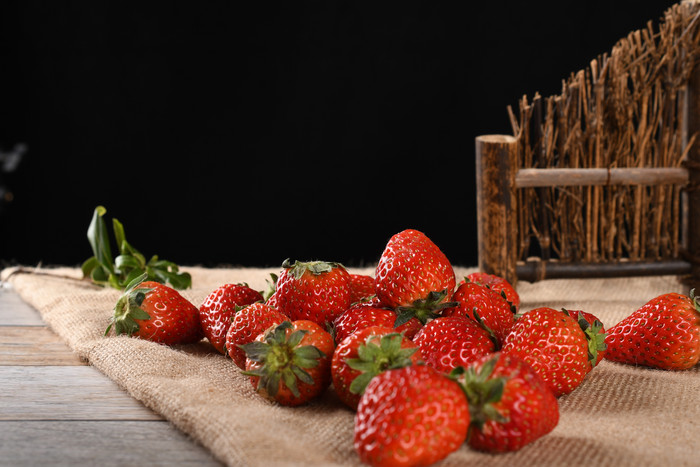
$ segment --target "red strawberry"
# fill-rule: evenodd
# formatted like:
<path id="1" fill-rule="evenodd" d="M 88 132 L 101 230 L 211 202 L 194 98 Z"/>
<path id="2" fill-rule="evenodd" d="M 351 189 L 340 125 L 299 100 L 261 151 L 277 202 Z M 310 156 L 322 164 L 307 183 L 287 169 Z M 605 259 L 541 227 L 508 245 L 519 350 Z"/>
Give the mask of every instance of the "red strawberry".
<path id="1" fill-rule="evenodd" d="M 236 313 L 237 308 L 259 301 L 263 300 L 262 295 L 245 284 L 225 284 L 212 291 L 205 299 L 199 308 L 199 317 L 204 334 L 217 351 L 223 354 L 225 353 L 225 346 L 226 334 L 231 323 L 232 316 Z"/>
<path id="2" fill-rule="evenodd" d="M 500 294 L 485 286 L 467 279 L 459 285 L 453 296 L 453 301 L 457 302 L 459 306 L 446 310 L 442 315 L 447 316 L 453 316 L 457 315 L 466 316 L 480 323 L 495 339 L 497 348 L 500 348 L 505 338 L 515 324 L 515 307 Z"/>
<path id="3" fill-rule="evenodd" d="M 267 304 L 261 302 L 257 302 L 242 308 L 233 317 L 226 336 L 225 344 L 225 348 L 228 354 L 239 368 L 245 369 L 246 357 L 244 350 L 238 346 L 252 342 L 259 335 L 272 326 L 280 324 L 289 318 Z"/>
<path id="4" fill-rule="evenodd" d="M 700 302 L 691 289 L 690 296 L 674 293 L 668 293 L 654 298 L 617 324 L 608 329 L 606 340 L 607 348 L 604 358 L 617 362 L 669 370 L 683 370 L 693 368 L 700 360 Z"/>
<path id="5" fill-rule="evenodd" d="M 520 306 L 520 299 L 519 295 L 511 283 L 504 278 L 497 275 L 485 273 L 486 272 L 476 272 L 468 275 L 466 279 L 467 280 L 483 285 L 500 294 L 514 306 L 516 314 L 519 310 Z"/>
<path id="6" fill-rule="evenodd" d="M 588 358 L 588 341 L 578 322 L 570 315 L 562 311 L 547 307 L 540 307 L 524 313 L 517 321 L 511 332 L 504 341 L 502 351 L 514 353 L 532 366 L 549 386 L 556 397 L 569 393 L 579 386 L 591 367 Z"/>
<path id="7" fill-rule="evenodd" d="M 584 332 L 588 341 L 589 360 L 591 364 L 591 369 L 597 365 L 604 357 L 607 346 L 605 342 L 606 337 L 606 333 L 604 325 L 596 316 L 589 312 L 585 312 L 580 310 L 565 310 L 577 321 Z"/>
<path id="8" fill-rule="evenodd" d="M 247 355 L 245 375 L 250 376 L 251 382 L 261 396 L 285 406 L 299 406 L 320 395 L 330 384 L 330 368 L 334 345 L 331 335 L 317 323 L 307 320 L 297 320 L 293 322 L 287 321 L 266 331 L 250 343 L 242 346 Z"/>
<path id="9" fill-rule="evenodd" d="M 471 319 L 463 316 L 453 316 L 449 317 L 440 317 L 430 321 L 422 328 L 414 338 L 414 342 L 419 345 L 426 364 L 444 373 L 448 373 L 458 366 L 467 365 L 481 356 L 495 351 L 495 346 L 488 332 Z"/>
<path id="10" fill-rule="evenodd" d="M 353 291 L 353 303 L 361 300 L 368 299 L 375 295 L 374 282 L 374 276 L 363 274 L 350 274 L 351 283 L 351 287 Z"/>
<path id="11" fill-rule="evenodd" d="M 465 392 L 470 407 L 471 423 L 467 442 L 472 448 L 493 453 L 515 451 L 552 431 L 558 423 L 559 417 L 558 402 L 547 385 L 530 366 L 516 355 L 499 352 L 479 358 L 467 368 L 461 367 L 455 370 L 451 376 L 457 379 Z"/>
<path id="12" fill-rule="evenodd" d="M 173 345 L 195 343 L 202 339 L 203 333 L 198 314 L 197 308 L 173 288 L 154 281 L 143 281 L 148 276 L 144 274 L 130 282 L 116 304 L 112 320 L 105 333 L 108 334 L 113 325 L 116 335 L 124 334 L 145 339 L 167 345 Z"/>
<path id="13" fill-rule="evenodd" d="M 453 305 L 450 303 L 456 282 L 453 267 L 445 255 L 424 233 L 410 228 L 394 235 L 388 242 L 379 260 L 375 275 L 375 286 L 376 294 L 383 303 L 399 312 L 400 324 L 415 316 L 424 323 L 438 315 L 440 310 Z"/>
<path id="14" fill-rule="evenodd" d="M 338 343 L 355 332 L 365 327 L 376 325 L 392 328 L 397 332 L 403 333 L 407 338 L 412 339 L 423 325 L 415 318 L 395 328 L 394 328 L 397 316 L 396 312 L 390 309 L 378 306 L 372 302 L 358 302 L 351 306 L 334 320 L 334 326 L 335 340 Z"/>
<path id="15" fill-rule="evenodd" d="M 414 365 L 386 371 L 372 378 L 360 400 L 355 418 L 354 446 L 362 462 L 375 466 L 426 466 L 440 461 L 459 448 L 465 441 L 470 420 L 469 409 L 465 395 L 458 384 L 445 375 L 426 365 Z"/>
<path id="16" fill-rule="evenodd" d="M 337 347 L 332 358 L 331 369 L 331 374 L 333 386 L 336 393 L 343 402 L 351 408 L 356 409 L 360 398 L 370 380 L 377 375 L 386 370 L 399 368 L 417 363 L 422 360 L 420 350 L 414 342 L 398 333 L 392 328 L 380 326 L 371 326 L 362 329 L 344 339 Z"/>
<path id="17" fill-rule="evenodd" d="M 277 281 L 276 300 L 280 311 L 294 320 L 310 320 L 324 326 L 330 323 L 353 303 L 353 293 L 349 274 L 343 266 L 337 263 L 319 261 L 309 262 L 294 262 L 284 261 L 283 266 L 284 270 Z"/>

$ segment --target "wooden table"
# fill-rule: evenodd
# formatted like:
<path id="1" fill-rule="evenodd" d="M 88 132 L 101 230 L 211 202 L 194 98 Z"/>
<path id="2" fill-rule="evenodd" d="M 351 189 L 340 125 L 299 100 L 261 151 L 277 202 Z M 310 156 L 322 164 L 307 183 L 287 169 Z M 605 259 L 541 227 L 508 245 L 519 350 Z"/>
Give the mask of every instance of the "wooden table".
<path id="1" fill-rule="evenodd" d="M 22 466 L 47 465 L 182 465 L 215 466 L 220 465 L 209 452 L 172 426 L 169 422 L 142 405 L 100 372 L 79 359 L 44 323 L 37 311 L 25 304 L 8 284 L 0 283 L 0 465 Z"/>

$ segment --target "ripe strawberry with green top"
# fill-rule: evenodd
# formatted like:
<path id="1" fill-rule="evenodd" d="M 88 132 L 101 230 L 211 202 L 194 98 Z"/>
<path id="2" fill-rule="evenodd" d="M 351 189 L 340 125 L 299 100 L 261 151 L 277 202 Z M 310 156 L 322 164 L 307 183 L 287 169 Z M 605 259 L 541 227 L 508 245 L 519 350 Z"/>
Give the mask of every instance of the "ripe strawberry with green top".
<path id="1" fill-rule="evenodd" d="M 283 266 L 284 270 L 279 276 L 275 294 L 278 309 L 292 320 L 311 320 L 323 326 L 333 322 L 335 318 L 347 309 L 353 302 L 353 295 L 350 276 L 346 269 L 339 263 L 321 261 L 303 262 L 297 262 L 284 261 Z"/>
<path id="2" fill-rule="evenodd" d="M 409 339 L 396 332 L 393 328 L 381 326 L 369 326 L 354 333 L 340 342 L 334 352 L 331 364 L 331 375 L 334 390 L 343 403 L 356 410 L 360 398 L 370 380 L 377 375 L 385 371 L 419 363 L 422 359 L 419 347 Z"/>
<path id="3" fill-rule="evenodd" d="M 323 328 L 315 322 L 307 320 L 297 320 L 292 322 L 286 321 L 277 326 L 270 328 L 250 343 L 242 345 L 247 357 L 245 375 L 249 376 L 253 386 L 262 397 L 286 406 L 297 406 L 305 403 L 318 396 L 329 386 L 331 378 L 330 373 L 331 359 L 335 348 L 332 336 Z"/>
<path id="4" fill-rule="evenodd" d="M 516 314 L 520 308 L 520 299 L 519 295 L 511 283 L 504 278 L 500 276 L 483 272 L 475 272 L 468 275 L 465 279 L 469 281 L 483 285 L 500 294 L 514 306 Z"/>
<path id="5" fill-rule="evenodd" d="M 375 286 L 376 294 L 383 304 L 395 309 L 399 314 L 399 325 L 416 316 L 422 323 L 439 315 L 442 310 L 454 305 L 450 302 L 456 283 L 454 269 L 445 254 L 422 232 L 412 229 L 408 229 L 393 235 L 387 243 L 378 263 L 375 274 Z"/>
<path id="6" fill-rule="evenodd" d="M 595 367 L 604 357 L 607 347 L 605 340 L 607 335 L 604 324 L 594 314 L 580 310 L 565 310 L 577 321 L 584 332 L 588 341 L 589 362 L 591 363 L 591 369 Z"/>
<path id="7" fill-rule="evenodd" d="M 225 354 L 225 346 L 226 334 L 231 323 L 232 318 L 240 307 L 259 301 L 264 300 L 261 293 L 251 288 L 246 284 L 225 284 L 212 291 L 204 300 L 199 309 L 199 317 L 205 336 L 219 353 Z"/>
<path id="8" fill-rule="evenodd" d="M 484 355 L 492 353 L 496 350 L 490 334 L 473 320 L 463 316 L 451 316 L 447 317 L 439 317 L 428 322 L 416 335 L 413 340 L 420 348 L 425 363 L 439 371 L 447 374 L 457 367 L 467 365 Z"/>
<path id="9" fill-rule="evenodd" d="M 426 365 L 412 365 L 400 369 L 388 370 L 374 377 L 369 383 L 359 402 L 355 418 L 354 431 L 354 447 L 362 462 L 378 467 L 431 465 L 447 457 L 465 443 L 470 419 L 469 409 L 465 394 L 457 383 L 445 375 Z"/>
<path id="10" fill-rule="evenodd" d="M 225 349 L 227 354 L 239 368 L 245 369 L 246 358 L 245 351 L 240 346 L 247 344 L 255 340 L 255 338 L 272 326 L 278 325 L 289 319 L 287 317 L 266 303 L 256 302 L 240 309 L 233 317 L 226 336 L 225 343 Z"/>
<path id="11" fill-rule="evenodd" d="M 522 359 L 512 354 L 498 352 L 493 354 L 483 356 L 467 367 L 459 367 L 451 375 L 462 387 L 469 403 L 471 419 L 467 443 L 474 449 L 492 453 L 513 452 L 551 432 L 559 422 L 559 409 L 557 400 L 541 377 Z"/>
<path id="12" fill-rule="evenodd" d="M 667 370 L 686 370 L 696 366 L 700 358 L 700 303 L 692 290 L 688 296 L 677 293 L 669 293 L 658 296 L 649 301 L 629 316 L 608 329 L 606 340 L 607 347 L 605 358 L 611 361 L 628 364 L 644 366 Z"/>
<path id="13" fill-rule="evenodd" d="M 397 314 L 391 309 L 383 307 L 371 301 L 369 302 L 359 302 L 352 305 L 334 321 L 333 326 L 336 342 L 338 343 L 355 332 L 366 327 L 377 325 L 392 328 L 397 332 L 404 334 L 407 338 L 412 339 L 423 325 L 415 318 L 410 319 L 409 321 L 395 328 Z"/>
<path id="14" fill-rule="evenodd" d="M 154 281 L 145 281 L 147 274 L 143 274 L 128 284 L 122 296 L 118 299 L 110 325 L 106 329 L 105 336 L 113 328 L 117 335 L 126 334 L 134 337 L 138 337 L 165 345 L 175 345 L 195 343 L 203 338 L 203 333 L 199 318 L 198 309 L 173 288 Z"/>
<path id="15" fill-rule="evenodd" d="M 510 332 L 516 321 L 516 308 L 502 295 L 486 286 L 467 279 L 457 287 L 452 300 L 457 303 L 456 307 L 445 310 L 443 316 L 466 316 L 477 322 L 487 330 L 494 338 L 497 348 L 500 348 L 505 338 Z"/>
<path id="16" fill-rule="evenodd" d="M 511 332 L 505 339 L 501 351 L 515 354 L 530 364 L 548 385 L 556 397 L 570 393 L 579 386 L 591 368 L 588 353 L 588 341 L 577 320 L 564 311 L 546 307 L 541 307 L 526 312 L 518 319 Z"/>

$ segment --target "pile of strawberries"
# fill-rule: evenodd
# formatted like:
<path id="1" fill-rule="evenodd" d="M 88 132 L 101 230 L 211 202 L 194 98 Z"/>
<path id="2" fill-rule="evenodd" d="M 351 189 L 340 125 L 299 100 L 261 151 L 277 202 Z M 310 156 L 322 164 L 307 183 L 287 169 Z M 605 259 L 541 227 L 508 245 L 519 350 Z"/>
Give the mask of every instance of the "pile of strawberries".
<path id="1" fill-rule="evenodd" d="M 332 387 L 340 400 L 355 412 L 354 446 L 362 461 L 371 465 L 427 465 L 437 462 L 466 443 L 473 449 L 492 453 L 515 451 L 552 431 L 559 421 L 558 398 L 575 390 L 602 359 L 665 369 L 689 369 L 700 360 L 700 305 L 696 297 L 672 293 L 657 297 L 608 330 L 591 312 L 542 307 L 522 312 L 517 292 L 504 278 L 477 272 L 457 283 L 452 265 L 440 249 L 422 232 L 408 229 L 391 237 L 380 258 L 374 276 L 351 274 L 340 263 L 285 261 L 279 276 L 272 276 L 270 291 L 258 292 L 243 284 L 227 284 L 214 290 L 197 309 L 170 286 L 134 279 L 116 305 L 112 325 L 116 331 L 170 345 L 192 343 L 206 337 L 217 351 L 231 358 L 261 396 L 287 406 L 302 405 Z"/>

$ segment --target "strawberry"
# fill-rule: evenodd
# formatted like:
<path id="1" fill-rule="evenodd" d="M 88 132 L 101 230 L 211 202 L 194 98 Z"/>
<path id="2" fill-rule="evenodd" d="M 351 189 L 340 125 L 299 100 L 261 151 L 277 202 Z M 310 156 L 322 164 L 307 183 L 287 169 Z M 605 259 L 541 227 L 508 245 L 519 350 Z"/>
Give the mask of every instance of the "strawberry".
<path id="1" fill-rule="evenodd" d="M 308 262 L 291 262 L 287 260 L 283 264 L 284 269 L 277 282 L 276 299 L 279 310 L 293 320 L 311 320 L 322 326 L 332 323 L 334 319 L 348 308 L 353 302 L 353 292 L 351 286 L 350 275 L 344 267 L 338 263 L 318 261 Z"/>
<path id="2" fill-rule="evenodd" d="M 475 272 L 468 275 L 465 279 L 466 280 L 480 284 L 487 287 L 501 295 L 513 306 L 515 307 L 516 314 L 520 308 L 520 299 L 519 295 L 511 283 L 504 278 L 497 275 L 485 273 L 486 272 Z"/>
<path id="3" fill-rule="evenodd" d="M 233 317 L 226 336 L 225 343 L 225 350 L 239 368 L 245 369 L 246 357 L 245 352 L 240 346 L 251 342 L 259 335 L 272 326 L 280 324 L 289 319 L 274 308 L 265 303 L 257 302 L 240 309 Z"/>
<path id="4" fill-rule="evenodd" d="M 592 313 L 579 310 L 565 310 L 577 321 L 584 332 L 588 341 L 589 362 L 591 363 L 591 369 L 595 367 L 604 357 L 607 346 L 605 342 L 606 336 L 606 331 L 602 322 Z"/>
<path id="5" fill-rule="evenodd" d="M 510 334 L 506 337 L 501 351 L 514 353 L 532 366 L 549 386 L 556 397 L 569 393 L 578 387 L 591 368 L 588 356 L 588 340 L 576 319 L 562 311 L 547 307 L 541 307 L 526 312 L 518 319 Z"/>
<path id="6" fill-rule="evenodd" d="M 515 316 L 516 310 L 514 306 L 500 294 L 484 285 L 465 279 L 457 288 L 452 299 L 459 305 L 443 312 L 443 316 L 452 316 L 459 315 L 468 317 L 479 323 L 494 337 L 497 348 L 501 347 L 503 341 L 514 325 L 516 320 Z"/>
<path id="7" fill-rule="evenodd" d="M 467 365 L 481 356 L 495 351 L 495 347 L 488 332 L 471 319 L 463 316 L 451 316 L 449 317 L 439 317 L 428 322 L 415 336 L 414 341 L 420 348 L 426 364 L 444 373 L 448 373 L 458 366 Z"/>
<path id="8" fill-rule="evenodd" d="M 700 302 L 691 289 L 689 296 L 676 293 L 668 293 L 653 298 L 629 316 L 608 329 L 606 340 L 607 347 L 605 358 L 611 361 L 668 370 L 685 370 L 694 367 L 700 359 Z"/>
<path id="9" fill-rule="evenodd" d="M 376 376 L 371 380 L 359 402 L 355 418 L 354 431 L 354 446 L 362 462 L 375 466 L 408 466 L 429 465 L 440 461 L 459 448 L 465 441 L 470 420 L 469 409 L 465 395 L 458 384 L 445 375 L 426 365 L 412 365 L 403 368 L 388 370 Z"/>
<path id="10" fill-rule="evenodd" d="M 338 343 L 353 333 L 365 327 L 377 325 L 394 328 L 396 323 L 397 315 L 392 309 L 382 307 L 371 301 L 369 302 L 358 302 L 350 306 L 348 309 L 335 319 L 333 325 L 336 343 Z M 415 317 L 407 322 L 395 328 L 395 332 L 403 333 L 407 338 L 412 339 L 422 326 L 422 325 Z"/>
<path id="11" fill-rule="evenodd" d="M 450 375 L 460 383 L 465 393 L 470 406 L 471 421 L 467 443 L 475 449 L 492 453 L 515 451 L 551 432 L 558 425 L 559 415 L 558 402 L 547 385 L 535 371 L 523 360 L 515 355 L 499 352 L 480 357 L 467 368 L 459 367 Z"/>
<path id="12" fill-rule="evenodd" d="M 451 299 L 456 283 L 453 267 L 443 252 L 422 232 L 410 228 L 391 237 L 379 259 L 375 274 L 375 288 L 377 296 L 385 305 L 398 310 L 400 324 L 415 316 L 423 323 L 437 316 L 442 309 L 452 306 Z"/>
<path id="13" fill-rule="evenodd" d="M 244 374 L 249 376 L 252 384 L 260 396 L 286 406 L 297 406 L 303 404 L 320 395 L 330 384 L 330 368 L 334 345 L 331 335 L 317 323 L 307 320 L 297 320 L 292 322 L 286 321 L 260 334 L 253 342 L 241 345 L 247 356 Z"/>
<path id="14" fill-rule="evenodd" d="M 353 303 L 361 300 L 368 299 L 375 295 L 374 282 L 374 277 L 366 274 L 350 274 L 351 286 L 353 293 Z"/>
<path id="15" fill-rule="evenodd" d="M 376 326 L 370 326 L 360 330 L 344 339 L 337 347 L 333 355 L 331 365 L 331 376 L 334 390 L 341 400 L 352 409 L 356 409 L 360 398 L 370 380 L 381 372 L 414 364 L 421 362 L 421 355 L 419 347 L 409 339 L 403 336 L 390 327 Z"/>
<path id="16" fill-rule="evenodd" d="M 130 282 L 116 304 L 111 322 L 105 332 L 107 336 L 113 325 L 116 335 L 125 334 L 167 345 L 174 345 L 195 343 L 203 338 L 203 333 L 199 318 L 197 307 L 192 304 L 173 288 L 154 281 L 145 281 L 147 276 L 145 273 Z"/>
<path id="17" fill-rule="evenodd" d="M 226 334 L 231 323 L 231 319 L 236 312 L 237 308 L 243 306 L 259 301 L 263 300 L 263 296 L 259 292 L 252 289 L 246 284 L 225 284 L 212 291 L 204 300 L 199 309 L 199 317 L 205 336 L 219 353 L 225 354 L 225 346 Z"/>

